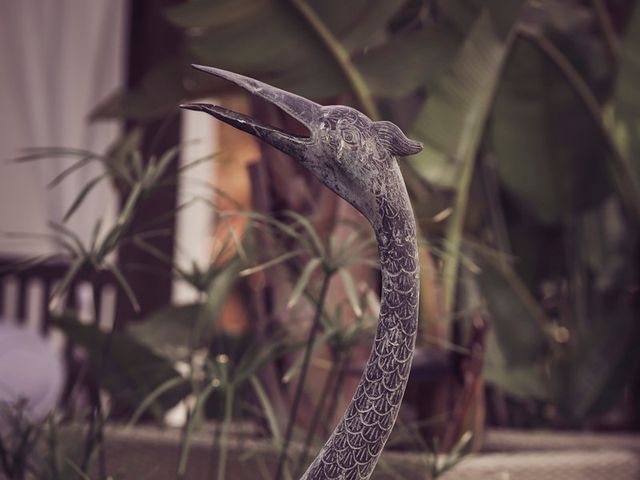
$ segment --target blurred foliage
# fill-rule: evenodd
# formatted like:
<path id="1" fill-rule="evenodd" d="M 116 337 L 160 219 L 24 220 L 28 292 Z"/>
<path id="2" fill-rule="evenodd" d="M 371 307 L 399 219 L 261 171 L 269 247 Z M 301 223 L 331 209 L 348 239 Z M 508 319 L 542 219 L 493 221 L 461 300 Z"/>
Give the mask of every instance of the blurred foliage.
<path id="1" fill-rule="evenodd" d="M 307 218 L 293 211 L 278 212 L 278 218 L 251 211 L 222 211 L 208 198 L 197 198 L 166 213 L 172 215 L 196 202 L 205 203 L 222 224 L 239 216 L 248 221 L 242 239 L 232 230 L 213 252 L 207 264 L 182 266 L 149 243 L 148 239 L 167 232 L 153 228 L 158 219 L 139 221 L 138 212 L 150 192 L 177 181 L 166 167 L 176 158 L 182 147 L 173 148 L 158 158 L 144 159 L 139 151 L 139 131 L 135 130 L 119 141 L 104 155 L 69 149 L 40 149 L 27 151 L 18 161 L 32 161 L 65 155 L 80 158 L 52 183 L 57 186 L 65 177 L 94 160 L 102 161 L 105 172 L 96 179 L 109 178 L 125 197 L 114 226 L 101 233 L 101 220 L 96 221 L 93 238 L 85 245 L 65 224 L 52 225 L 54 238 L 59 242 L 69 267 L 52 295 L 50 309 L 61 309 L 75 282 L 85 279 L 92 283 L 103 270 L 110 272 L 124 294 L 135 305 L 135 293 L 113 262 L 113 254 L 124 242 L 130 242 L 170 267 L 176 278 L 190 286 L 197 295 L 197 301 L 182 305 L 168 305 L 136 322 L 125 324 L 121 331 L 109 330 L 100 325 L 97 310 L 88 322 L 71 309 L 56 315 L 50 324 L 63 332 L 76 352 L 83 351 L 86 357 L 84 372 L 72 388 L 82 391 L 87 385 L 90 392 L 108 392 L 110 401 L 107 405 L 97 394 L 92 396 L 92 412 L 79 461 L 71 465 L 75 475 L 86 476 L 96 452 L 104 459 L 104 429 L 108 416 L 105 405 L 131 413 L 130 424 L 134 424 L 150 413 L 161 424 L 168 410 L 184 400 L 188 413 L 181 443 L 177 476 L 183 475 L 187 465 L 193 433 L 207 418 L 219 419 L 222 427 L 217 478 L 224 479 L 229 425 L 234 418 L 249 416 L 262 422 L 277 447 L 286 453 L 280 427 L 286 413 L 279 412 L 279 419 L 260 380 L 262 371 L 284 355 L 304 346 L 278 325 L 265 339 L 256 333 L 267 326 L 237 335 L 227 334 L 219 323 L 220 314 L 229 294 L 245 277 L 276 268 L 288 271 L 291 277 L 291 290 L 287 307 L 296 314 L 310 306 L 316 311 L 316 325 L 324 330 L 318 337 L 311 336 L 304 353 L 298 357 L 282 375 L 282 385 L 300 377 L 297 389 L 304 392 L 304 380 L 311 358 L 319 347 L 328 344 L 335 358 L 334 368 L 340 367 L 343 379 L 337 384 L 326 383 L 326 394 L 332 393 L 330 411 L 334 411 L 347 365 L 336 358 L 352 349 L 357 342 L 370 334 L 374 321 L 371 311 L 380 307 L 368 292 L 357 287 L 347 267 L 360 264 L 376 267 L 373 236 L 351 223 L 345 223 L 348 234 L 342 241 L 333 235 L 324 240 Z M 347 293 L 346 301 L 331 313 L 323 311 L 323 298 L 316 298 L 315 277 L 320 271 L 327 279 L 338 276 Z M 66 221 L 91 192 L 93 179 L 74 201 Z M 255 232 L 268 236 L 270 248 L 255 246 Z M 18 269 L 49 261 L 52 257 L 37 257 L 21 263 Z M 358 319 L 353 325 L 343 320 L 346 305 Z M 199 162 L 210 160 L 211 156 L 177 168 L 178 175 Z M 296 416 L 294 407 L 287 420 L 293 426 Z M 324 401 L 315 416 L 320 419 Z"/>
<path id="2" fill-rule="evenodd" d="M 400 160 L 420 226 L 438 263 L 445 312 L 434 318 L 421 311 L 422 330 L 433 331 L 426 322 L 437 322 L 445 336 L 439 342 L 465 356 L 472 313 L 485 312 L 492 326 L 486 345 L 484 379 L 508 396 L 547 407 L 530 424 L 573 425 L 604 414 L 619 403 L 638 369 L 638 234 L 640 202 L 640 5 L 630 0 L 616 2 L 617 21 L 608 2 L 483 0 L 355 0 L 347 4 L 336 0 L 194 0 L 166 10 L 166 19 L 185 31 L 183 53 L 155 68 L 134 90 L 116 93 L 96 108 L 93 118 L 123 117 L 144 122 L 169 112 L 185 99 L 225 93 L 228 85 L 190 70 L 190 62 L 208 64 L 245 74 L 320 101 L 351 103 L 372 117 L 393 120 L 426 145 L 421 155 Z M 272 216 L 256 212 L 222 212 L 212 203 L 212 214 L 221 220 L 241 215 L 250 225 L 244 238 L 228 237 L 205 265 L 179 266 L 147 241 L 166 232 L 155 229 L 158 219 L 138 219 L 137 212 L 150 193 L 178 180 L 167 173 L 183 145 L 146 160 L 139 152 L 142 131 L 135 128 L 104 155 L 74 149 L 30 149 L 18 161 L 74 156 L 78 160 L 50 183 L 54 187 L 91 161 L 101 161 L 105 172 L 91 180 L 67 209 L 66 221 L 100 181 L 111 181 L 124 198 L 117 222 L 106 231 L 98 219 L 92 240 L 85 246 L 63 223 L 51 227 L 71 267 L 53 293 L 52 308 L 59 304 L 78 275 L 109 271 L 134 306 L 137 297 L 112 259 L 117 247 L 128 241 L 171 267 L 176 278 L 190 285 L 199 297 L 190 305 L 169 305 L 121 331 L 104 332 L 98 323 L 84 324 L 70 311 L 58 317 L 54 324 L 87 353 L 89 371 L 98 386 L 131 410 L 132 425 L 150 413 L 157 419 L 178 402 L 190 398 L 180 451 L 179 476 L 186 470 L 192 433 L 209 416 L 221 421 L 217 478 L 224 479 L 229 422 L 244 415 L 259 419 L 276 447 L 286 454 L 297 411 L 297 399 L 288 412 L 277 407 L 265 371 L 276 366 L 278 391 L 297 379 L 296 397 L 300 397 L 311 358 L 324 346 L 331 356 L 298 467 L 305 464 L 316 431 L 333 420 L 353 348 L 371 334 L 379 305 L 373 290 L 357 285 L 349 269 L 357 264 L 376 268 L 374 238 L 354 225 L 346 234 L 322 234 L 307 217 L 287 209 Z M 298 318 L 312 312 L 316 318 L 305 348 L 295 327 L 260 325 L 241 338 L 227 336 L 218 325 L 221 309 L 230 292 L 252 275 L 259 277 L 277 268 L 290 285 L 280 308 Z M 36 430 L 21 424 L 10 450 L 1 438 L 3 468 L 9 472 L 24 469 Z M 101 440 L 89 427 L 78 463 L 54 456 L 51 464 L 83 476 Z M 472 438 L 467 429 L 444 460 L 433 447 L 431 474 L 435 478 L 458 461 Z M 323 308 L 325 290 L 318 285 L 338 281 L 346 299 L 332 309 Z M 24 263 L 23 268 L 51 258 L 35 258 Z M 287 363 L 282 356 L 302 350 Z M 99 409 L 99 430 L 107 416 Z M 269 238 L 259 249 L 255 238 Z M 182 172 L 208 157 L 177 169 Z M 165 213 L 171 217 L 189 204 Z M 55 437 L 53 422 L 47 432 Z"/>
<path id="3" fill-rule="evenodd" d="M 485 376 L 508 393 L 553 403 L 568 423 L 605 411 L 619 400 L 637 364 L 637 328 L 632 320 L 637 313 L 637 236 L 640 213 L 640 8 L 632 0 L 616 2 L 473 0 L 344 2 L 337 1 L 197 0 L 166 10 L 167 20 L 185 30 L 184 53 L 153 72 L 135 90 L 116 94 L 96 108 L 95 117 L 150 118 L 188 98 L 222 93 L 227 86 L 188 70 L 189 62 L 208 64 L 252 76 L 319 101 L 344 95 L 371 116 L 381 115 L 410 130 L 426 147 L 421 154 L 402 162 L 421 226 L 429 231 L 430 244 L 442 260 L 441 280 L 444 288 L 444 330 L 452 342 L 455 323 L 467 289 L 457 290 L 459 269 L 472 265 L 482 299 L 475 306 L 488 309 L 492 325 Z M 447 206 L 447 215 L 436 216 Z"/>
<path id="4" fill-rule="evenodd" d="M 157 386 L 180 376 L 169 360 L 158 355 L 127 334 L 102 332 L 98 326 L 84 324 L 70 315 L 63 315 L 53 320 L 53 325 L 62 330 L 69 339 L 88 353 L 90 378 L 100 379 L 101 387 L 110 392 L 115 399 L 134 405 L 139 404 Z M 162 397 L 158 403 L 163 409 L 171 408 L 188 393 L 183 389 Z"/>

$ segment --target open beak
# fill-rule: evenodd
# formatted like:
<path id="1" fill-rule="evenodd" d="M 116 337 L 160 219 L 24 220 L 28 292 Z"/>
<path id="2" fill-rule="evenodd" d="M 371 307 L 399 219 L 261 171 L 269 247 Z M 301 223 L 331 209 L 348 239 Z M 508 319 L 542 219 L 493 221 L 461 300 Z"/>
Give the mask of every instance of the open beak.
<path id="1" fill-rule="evenodd" d="M 192 65 L 194 68 L 230 81 L 250 92 L 270 102 L 310 129 L 315 119 L 319 118 L 321 106 L 311 101 L 291 93 L 281 90 L 251 78 L 216 68 L 198 65 Z M 308 138 L 294 135 L 265 124 L 251 117 L 216 105 L 199 103 L 179 105 L 185 109 L 205 112 L 230 125 L 260 138 L 274 147 L 292 156 L 298 156 L 308 143 Z"/>

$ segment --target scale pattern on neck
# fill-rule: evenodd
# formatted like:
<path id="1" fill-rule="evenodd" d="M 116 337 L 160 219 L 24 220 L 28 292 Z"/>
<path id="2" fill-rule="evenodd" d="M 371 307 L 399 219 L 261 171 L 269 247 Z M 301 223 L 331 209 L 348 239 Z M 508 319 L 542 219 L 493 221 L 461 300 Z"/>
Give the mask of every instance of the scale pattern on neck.
<path id="1" fill-rule="evenodd" d="M 376 210 L 371 220 L 378 240 L 382 279 L 381 310 L 373 347 L 364 371 L 353 398 L 341 420 L 315 460 L 303 476 L 302 480 L 355 479 L 362 480 L 369 479 L 394 425 L 407 383 L 414 351 L 417 326 L 419 280 L 419 265 L 416 241 L 416 227 L 408 196 L 397 164 L 392 157 L 392 162 L 384 161 L 373 181 Z"/>

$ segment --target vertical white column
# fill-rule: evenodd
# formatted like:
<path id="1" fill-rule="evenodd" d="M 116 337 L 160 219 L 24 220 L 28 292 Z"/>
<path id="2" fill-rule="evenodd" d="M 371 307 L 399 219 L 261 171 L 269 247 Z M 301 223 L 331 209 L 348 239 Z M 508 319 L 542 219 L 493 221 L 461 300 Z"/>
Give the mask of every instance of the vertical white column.
<path id="1" fill-rule="evenodd" d="M 210 158 L 184 171 L 179 180 L 177 197 L 178 205 L 189 205 L 180 211 L 176 219 L 176 240 L 175 261 L 185 269 L 190 270 L 192 262 L 204 269 L 210 261 L 211 245 L 211 237 L 213 230 L 213 216 L 211 207 L 205 200 L 213 200 L 214 162 L 216 158 Z M 180 158 L 180 165 L 185 166 L 209 156 L 213 156 L 218 148 L 217 127 L 210 117 L 199 112 L 186 111 L 182 112 L 182 141 L 183 147 Z M 194 301 L 197 293 L 188 285 L 180 281 L 175 281 L 172 300 L 176 303 L 186 303 Z"/>

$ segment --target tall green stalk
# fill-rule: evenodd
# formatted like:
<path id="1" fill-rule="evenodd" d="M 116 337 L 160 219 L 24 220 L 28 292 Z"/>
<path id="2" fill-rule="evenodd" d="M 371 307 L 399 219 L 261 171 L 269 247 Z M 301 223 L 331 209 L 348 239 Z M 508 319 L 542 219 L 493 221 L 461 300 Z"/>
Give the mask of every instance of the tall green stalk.
<path id="1" fill-rule="evenodd" d="M 281 451 L 279 457 L 275 476 L 275 480 L 281 480 L 287 458 L 289 445 L 291 441 L 293 430 L 303 391 L 307 373 L 313 348 L 314 340 L 320 325 L 320 321 L 332 274 L 332 272 L 325 271 L 313 321 L 307 340 L 299 379 L 297 385 L 290 415 L 288 421 Z"/>
<path id="2" fill-rule="evenodd" d="M 217 480 L 225 480 L 226 468 L 228 453 L 228 444 L 229 428 L 232 420 L 233 410 L 233 404 L 235 391 L 232 385 L 229 385 L 225 392 L 225 399 L 224 414 L 220 437 L 220 452 L 218 461 L 217 476 Z"/>
<path id="3" fill-rule="evenodd" d="M 330 423 L 335 416 L 338 406 L 338 402 L 343 385 L 347 377 L 349 370 L 349 366 L 351 362 L 351 350 L 347 350 L 346 354 L 343 355 L 338 371 L 331 402 L 327 410 L 327 414 L 325 417 Z M 328 433 L 328 431 L 324 433 Z"/>
<path id="4" fill-rule="evenodd" d="M 330 371 L 325 382 L 313 416 L 312 422 L 308 430 L 298 462 L 295 473 L 298 478 L 302 473 L 302 471 L 307 461 L 309 452 L 315 433 L 320 422 L 330 388 L 333 383 L 341 363 L 341 355 L 339 355 L 332 364 Z"/>
<path id="5" fill-rule="evenodd" d="M 105 420 L 100 397 L 100 390 L 103 378 L 108 367 L 107 362 L 110 355 L 114 326 L 112 328 L 103 347 L 102 352 L 101 363 L 98 369 L 96 380 L 96 384 L 90 386 L 91 412 L 90 422 L 85 440 L 84 449 L 80 469 L 83 473 L 87 474 L 89 470 L 89 461 L 94 450 L 97 446 L 99 459 L 99 475 L 101 480 L 107 479 L 107 467 L 106 454 L 104 446 L 104 430 Z M 94 323 L 98 328 L 99 324 L 99 312 L 97 307 L 100 291 L 97 286 L 96 278 L 91 283 L 94 306 Z"/>

